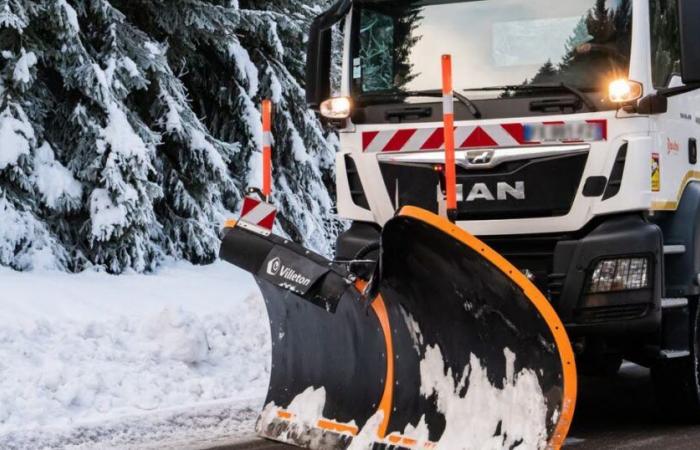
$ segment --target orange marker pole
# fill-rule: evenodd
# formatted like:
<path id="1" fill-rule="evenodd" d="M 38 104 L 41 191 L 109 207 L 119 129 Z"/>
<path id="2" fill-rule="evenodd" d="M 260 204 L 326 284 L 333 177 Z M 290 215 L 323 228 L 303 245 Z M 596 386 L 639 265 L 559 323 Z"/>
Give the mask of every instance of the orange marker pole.
<path id="1" fill-rule="evenodd" d="M 445 176 L 447 200 L 447 216 L 452 222 L 456 221 L 457 215 L 456 174 L 455 147 L 454 106 L 452 72 L 452 60 L 451 55 L 442 55 L 443 102 L 443 110 L 445 153 Z"/>
<path id="2" fill-rule="evenodd" d="M 272 102 L 269 100 L 264 100 L 262 104 L 263 143 L 262 153 L 263 159 L 262 192 L 266 200 L 270 197 L 272 190 L 271 178 L 272 176 L 272 121 Z"/>

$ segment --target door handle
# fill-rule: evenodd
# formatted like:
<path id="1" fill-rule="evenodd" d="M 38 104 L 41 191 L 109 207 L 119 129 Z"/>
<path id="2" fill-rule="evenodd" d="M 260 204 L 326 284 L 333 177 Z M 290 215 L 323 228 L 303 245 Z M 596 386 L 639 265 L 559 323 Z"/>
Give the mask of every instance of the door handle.
<path id="1" fill-rule="evenodd" d="M 695 165 L 693 164 L 697 164 L 698 160 L 697 141 L 694 137 L 689 139 L 688 149 L 689 163 Z"/>

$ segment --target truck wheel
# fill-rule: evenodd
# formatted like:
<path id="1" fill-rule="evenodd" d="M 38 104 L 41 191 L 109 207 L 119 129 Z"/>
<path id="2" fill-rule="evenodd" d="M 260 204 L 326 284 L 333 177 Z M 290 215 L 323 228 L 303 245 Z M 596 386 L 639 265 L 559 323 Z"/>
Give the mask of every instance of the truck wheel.
<path id="1" fill-rule="evenodd" d="M 682 358 L 673 359 L 660 362 L 653 366 L 651 370 L 652 378 L 656 396 L 656 401 L 662 412 L 663 416 L 678 421 L 696 423 L 700 423 L 700 309 L 696 300 L 695 302 L 690 302 L 690 333 L 690 356 Z"/>

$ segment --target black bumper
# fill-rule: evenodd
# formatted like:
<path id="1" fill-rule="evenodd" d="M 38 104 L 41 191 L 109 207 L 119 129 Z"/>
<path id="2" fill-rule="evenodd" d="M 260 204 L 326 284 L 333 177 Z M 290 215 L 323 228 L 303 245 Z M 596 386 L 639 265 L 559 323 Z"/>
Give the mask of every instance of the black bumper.
<path id="1" fill-rule="evenodd" d="M 650 223 L 638 214 L 610 217 L 577 235 L 561 236 L 486 239 L 488 243 L 522 270 L 531 273 L 536 284 L 549 298 L 572 336 L 612 335 L 625 336 L 656 333 L 661 327 L 661 295 L 663 287 L 663 240 L 661 231 L 657 225 Z M 590 277 L 599 261 L 612 258 L 643 257 L 649 259 L 649 287 L 644 289 L 605 293 L 587 294 Z"/>

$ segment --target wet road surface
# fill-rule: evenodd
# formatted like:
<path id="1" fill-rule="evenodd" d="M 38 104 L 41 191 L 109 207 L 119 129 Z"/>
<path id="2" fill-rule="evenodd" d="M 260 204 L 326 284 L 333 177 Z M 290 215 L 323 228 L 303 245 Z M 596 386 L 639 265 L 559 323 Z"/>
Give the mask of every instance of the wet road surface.
<path id="1" fill-rule="evenodd" d="M 700 449 L 700 426 L 676 425 L 666 423 L 656 410 L 648 370 L 627 363 L 618 376 L 611 378 L 580 378 L 580 394 L 574 423 L 565 448 L 575 450 L 621 450 L 632 449 L 655 450 L 662 449 L 693 450 Z M 264 441 L 257 441 L 249 443 L 215 448 L 217 450 L 292 450 L 292 447 Z"/>

